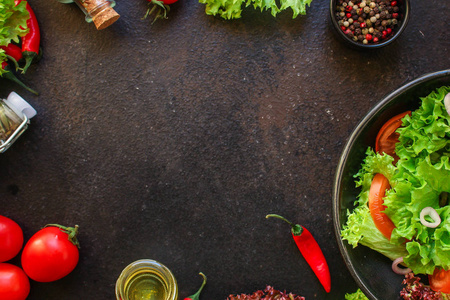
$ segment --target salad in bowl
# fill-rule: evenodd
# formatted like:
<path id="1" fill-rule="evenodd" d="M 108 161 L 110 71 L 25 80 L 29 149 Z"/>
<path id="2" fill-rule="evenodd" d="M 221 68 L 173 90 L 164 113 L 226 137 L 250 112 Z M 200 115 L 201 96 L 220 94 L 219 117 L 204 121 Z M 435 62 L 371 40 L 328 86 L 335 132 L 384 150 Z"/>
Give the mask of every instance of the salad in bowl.
<path id="1" fill-rule="evenodd" d="M 353 173 L 353 180 L 356 193 L 351 207 L 339 212 L 342 220 L 339 226 L 339 235 L 345 245 L 345 250 L 367 247 L 390 259 L 390 273 L 385 279 L 399 277 L 404 285 L 395 299 L 450 299 L 450 85 L 443 85 L 417 100 L 419 107 L 404 109 L 377 126 L 376 134 L 372 134 L 373 142 L 363 150 L 357 171 Z M 357 263 L 355 259 L 349 259 L 357 279 L 371 280 L 371 275 L 375 281 L 376 274 L 361 276 L 359 273 L 373 263 L 364 260 L 365 254 L 359 256 Z M 373 299 L 386 299 L 386 293 L 380 298 L 376 298 L 369 288 L 365 290 Z M 375 117 L 370 122 L 377 122 Z"/>

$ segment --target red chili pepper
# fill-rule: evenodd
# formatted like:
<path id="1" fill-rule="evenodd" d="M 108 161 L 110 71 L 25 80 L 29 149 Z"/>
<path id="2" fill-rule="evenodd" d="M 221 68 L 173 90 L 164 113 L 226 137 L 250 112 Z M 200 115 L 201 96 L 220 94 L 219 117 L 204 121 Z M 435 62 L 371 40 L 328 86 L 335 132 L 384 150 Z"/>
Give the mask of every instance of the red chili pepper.
<path id="1" fill-rule="evenodd" d="M 4 50 L 9 60 L 11 60 L 14 64 L 17 71 L 19 68 L 18 60 L 19 62 L 22 58 L 22 51 L 20 47 L 12 43 L 11 43 L 6 46 L 0 46 L 0 49 Z"/>
<path id="2" fill-rule="evenodd" d="M 38 93 L 32 89 L 27 86 L 17 78 L 14 74 L 10 72 L 8 63 L 6 62 L 2 62 L 1 66 L 3 70 L 7 71 L 1 75 L 2 77 L 12 81 L 16 83 L 28 91 L 34 94 L 38 95 Z"/>
<path id="3" fill-rule="evenodd" d="M 8 56 L 16 61 L 18 61 L 22 59 L 22 52 L 20 47 L 12 43 L 11 43 L 6 46 L 1 46 L 0 48 L 3 49 Z"/>
<path id="4" fill-rule="evenodd" d="M 206 283 L 207 278 L 206 277 L 203 273 L 200 272 L 199 274 L 203 277 L 203 282 L 201 286 L 198 291 L 194 294 L 186 298 L 183 299 L 185 300 L 199 300 L 199 297 L 202 290 Z"/>
<path id="5" fill-rule="evenodd" d="M 283 217 L 275 214 L 270 214 L 266 216 L 266 218 L 275 217 L 280 219 L 288 223 L 291 227 L 291 232 L 294 240 L 298 248 L 305 259 L 321 283 L 327 293 L 329 293 L 331 289 L 331 282 L 329 268 L 325 258 L 322 251 L 320 247 L 314 238 L 308 230 L 302 226 L 298 224 L 294 224 L 289 221 Z"/>
<path id="6" fill-rule="evenodd" d="M 22 39 L 22 52 L 26 62 L 24 68 L 22 69 L 22 73 L 25 73 L 33 61 L 39 56 L 40 46 L 40 30 L 38 22 L 34 12 L 27 1 L 26 8 L 29 13 L 30 17 L 27 21 L 27 26 L 29 31 Z M 15 0 L 15 4 L 16 6 L 23 1 L 21 0 Z"/>

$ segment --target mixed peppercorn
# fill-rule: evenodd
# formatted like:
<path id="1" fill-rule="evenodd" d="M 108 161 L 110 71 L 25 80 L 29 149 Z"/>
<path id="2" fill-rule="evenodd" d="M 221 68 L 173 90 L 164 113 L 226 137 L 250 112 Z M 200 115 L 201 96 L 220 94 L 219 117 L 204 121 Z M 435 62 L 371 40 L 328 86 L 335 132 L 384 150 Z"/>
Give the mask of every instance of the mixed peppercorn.
<path id="1" fill-rule="evenodd" d="M 351 0 L 347 2 L 346 0 L 338 0 L 335 13 L 338 24 L 342 31 L 351 39 L 356 42 L 360 42 L 364 44 L 375 43 L 381 42 L 393 36 L 394 32 L 401 21 L 401 8 L 402 0 L 395 0 L 391 1 L 381 0 Z"/>

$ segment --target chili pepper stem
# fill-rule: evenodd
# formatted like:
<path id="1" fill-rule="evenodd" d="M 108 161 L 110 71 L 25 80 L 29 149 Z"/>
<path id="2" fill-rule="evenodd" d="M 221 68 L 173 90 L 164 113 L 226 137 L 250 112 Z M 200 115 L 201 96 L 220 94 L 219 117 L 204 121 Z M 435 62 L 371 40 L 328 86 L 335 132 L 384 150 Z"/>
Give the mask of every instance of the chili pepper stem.
<path id="1" fill-rule="evenodd" d="M 25 59 L 25 66 L 20 70 L 22 70 L 22 74 L 25 74 L 27 70 L 38 55 L 39 54 L 32 52 L 28 51 L 24 51 L 26 52 L 23 52 L 23 56 Z"/>
<path id="2" fill-rule="evenodd" d="M 76 225 L 73 227 L 68 227 L 57 224 L 48 224 L 43 227 L 56 227 L 58 228 L 65 233 L 67 233 L 69 241 L 79 248 L 80 248 L 80 246 L 76 236 L 77 236 L 79 227 L 80 226 Z"/>
<path id="3" fill-rule="evenodd" d="M 207 278 L 202 272 L 198 273 L 203 277 L 203 280 L 202 284 L 199 289 L 196 293 L 184 299 L 187 300 L 199 300 L 199 297 L 201 292 L 206 284 Z"/>
<path id="4" fill-rule="evenodd" d="M 169 5 L 164 5 L 163 1 L 157 0 L 153 0 L 148 3 L 149 7 L 145 15 L 142 19 L 146 19 L 149 15 L 152 15 L 156 10 L 156 14 L 154 20 L 152 21 L 152 25 L 157 20 L 162 18 L 167 19 L 167 14 L 170 10 L 170 9 Z"/>
<path id="5" fill-rule="evenodd" d="M 14 75 L 10 72 L 7 72 L 2 75 L 3 77 L 16 83 L 28 91 L 36 95 L 39 95 L 39 93 L 32 89 L 27 86 Z"/>
<path id="6" fill-rule="evenodd" d="M 268 214 L 267 216 L 266 214 L 266 219 L 270 218 L 271 217 L 277 218 L 282 220 L 289 224 L 291 226 L 291 230 L 294 235 L 297 236 L 301 235 L 303 231 L 303 227 L 301 225 L 297 224 L 295 224 L 291 222 L 285 218 L 279 215 L 275 214 Z"/>
<path id="7" fill-rule="evenodd" d="M 9 60 L 13 62 L 15 67 L 15 69 L 16 71 L 20 69 L 19 65 L 16 59 L 9 55 L 6 55 L 8 59 Z"/>

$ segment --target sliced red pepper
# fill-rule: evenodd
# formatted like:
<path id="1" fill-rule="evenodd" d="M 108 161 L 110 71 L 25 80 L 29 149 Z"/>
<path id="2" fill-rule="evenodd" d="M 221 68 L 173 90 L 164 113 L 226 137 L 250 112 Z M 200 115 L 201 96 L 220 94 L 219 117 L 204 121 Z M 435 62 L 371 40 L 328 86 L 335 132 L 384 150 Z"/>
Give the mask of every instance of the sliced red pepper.
<path id="1" fill-rule="evenodd" d="M 28 91 L 36 95 L 38 95 L 38 93 L 32 89 L 27 86 L 17 78 L 14 74 L 10 72 L 8 63 L 6 62 L 2 62 L 1 66 L 3 70 L 7 71 L 6 72 L 2 74 L 2 77 L 12 81 L 16 83 Z"/>
<path id="2" fill-rule="evenodd" d="M 34 12 L 27 1 L 26 8 L 29 13 L 30 17 L 27 21 L 27 26 L 29 31 L 22 39 L 22 53 L 26 63 L 22 70 L 22 74 L 26 72 L 28 68 L 35 59 L 38 58 L 40 49 L 40 30 L 38 22 Z M 21 0 L 15 0 L 15 4 L 16 6 L 23 1 Z"/>
<path id="3" fill-rule="evenodd" d="M 289 221 L 283 217 L 275 214 L 269 214 L 265 218 L 274 217 L 281 219 L 286 222 L 291 226 L 291 230 L 292 236 L 298 248 L 305 259 L 321 283 L 327 293 L 329 293 L 331 289 L 331 281 L 329 269 L 328 265 L 322 251 L 320 247 L 312 235 L 307 229 L 302 226 L 298 224 L 294 224 Z"/>

